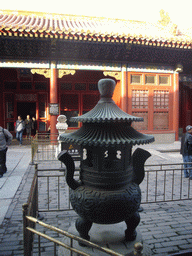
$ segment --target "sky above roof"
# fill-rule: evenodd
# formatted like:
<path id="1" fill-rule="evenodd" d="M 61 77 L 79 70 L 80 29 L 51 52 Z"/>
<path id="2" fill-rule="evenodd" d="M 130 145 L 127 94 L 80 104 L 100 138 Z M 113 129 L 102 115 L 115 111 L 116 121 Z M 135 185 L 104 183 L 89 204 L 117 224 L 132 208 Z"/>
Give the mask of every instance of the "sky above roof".
<path id="1" fill-rule="evenodd" d="M 10 0 L 8 1 L 2 1 L 0 7 L 1 10 L 22 10 L 27 11 L 42 12 L 64 14 L 68 14 L 90 16 L 102 17 L 117 18 L 131 20 L 146 21 L 154 23 L 160 20 L 160 10 L 162 9 L 169 14 L 170 19 L 173 23 L 178 25 L 182 29 L 192 28 L 192 21 L 191 14 L 192 0 L 179 1 L 181 0 L 163 0 L 159 1 L 151 0 L 132 0 L 134 1 L 126 0 L 119 0 L 115 1 L 109 0 L 98 0 L 94 1 L 88 0 L 56 0 L 52 1 L 44 0 L 34 0 L 30 1 L 22 0 Z"/>

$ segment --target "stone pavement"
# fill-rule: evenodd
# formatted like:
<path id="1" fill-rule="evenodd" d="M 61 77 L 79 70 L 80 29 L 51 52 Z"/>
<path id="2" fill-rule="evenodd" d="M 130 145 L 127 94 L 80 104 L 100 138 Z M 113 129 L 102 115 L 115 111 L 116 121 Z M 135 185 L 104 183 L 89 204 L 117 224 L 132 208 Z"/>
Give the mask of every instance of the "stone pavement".
<path id="1" fill-rule="evenodd" d="M 7 171 L 0 180 L 0 210 L 1 208 L 0 215 L 0 224 L 2 224 L 5 215 L 11 203 L 14 198 L 18 188 L 20 184 L 29 165 L 31 158 L 30 159 L 31 155 L 30 145 L 15 146 L 13 145 L 14 146 L 10 146 L 7 152 Z"/>
<path id="2" fill-rule="evenodd" d="M 0 256 L 23 255 L 22 210 L 22 204 L 27 202 L 29 192 L 34 173 L 34 166 L 30 164 L 31 157 L 30 146 L 26 145 L 20 147 L 14 144 L 9 147 L 7 155 L 7 162 L 8 172 L 0 180 Z M 164 203 L 151 203 L 143 205 L 144 211 L 140 213 L 141 221 L 138 227 L 142 235 L 145 242 L 150 246 L 153 255 L 171 255 L 175 253 L 187 250 L 192 250 L 192 200 Z M 152 144 L 140 146 L 149 151 L 153 155 L 147 160 L 146 164 L 177 163 L 182 161 L 181 155 L 179 154 L 180 142 L 176 142 L 172 144 Z M 67 231 L 76 218 L 76 214 L 72 211 L 66 212 L 50 212 L 44 213 L 44 222 Z M 41 256 L 53 255 L 53 243 L 43 240 Z M 58 234 L 51 231 L 45 231 L 43 227 L 39 229 L 55 238 L 62 239 Z M 49 164 L 49 168 L 54 167 L 55 163 Z M 37 244 L 35 244 L 35 252 L 37 251 Z M 37 252 L 33 255 L 38 255 Z"/>

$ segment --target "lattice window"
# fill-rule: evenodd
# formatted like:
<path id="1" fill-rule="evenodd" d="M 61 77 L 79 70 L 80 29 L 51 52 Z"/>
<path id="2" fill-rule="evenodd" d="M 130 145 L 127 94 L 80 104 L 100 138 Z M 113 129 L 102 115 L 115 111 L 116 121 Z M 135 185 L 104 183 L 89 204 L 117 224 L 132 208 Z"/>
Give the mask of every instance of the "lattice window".
<path id="1" fill-rule="evenodd" d="M 35 90 L 48 90 L 48 86 L 47 82 L 35 82 Z"/>
<path id="2" fill-rule="evenodd" d="M 141 109 L 146 108 L 144 109 L 148 108 L 148 90 L 132 90 L 132 108 L 135 109 Z"/>
<path id="3" fill-rule="evenodd" d="M 142 76 L 140 75 L 131 75 L 131 83 L 134 84 L 140 84 L 142 79 L 141 80 Z"/>
<path id="4" fill-rule="evenodd" d="M 162 85 L 168 85 L 169 83 L 169 76 L 159 76 L 159 84 Z"/>
<path id="5" fill-rule="evenodd" d="M 139 117 L 143 117 L 143 121 L 141 122 L 134 122 L 132 123 L 132 127 L 137 130 L 148 130 L 148 112 L 132 112 L 132 115 L 135 116 Z"/>
<path id="6" fill-rule="evenodd" d="M 100 97 L 100 95 L 96 94 L 84 94 L 83 97 L 83 112 L 86 111 L 88 111 L 95 107 L 95 106 L 98 102 Z"/>
<path id="7" fill-rule="evenodd" d="M 9 89 L 8 90 L 10 89 L 13 90 L 17 89 L 17 81 L 5 81 L 4 85 L 5 89 Z"/>
<path id="8" fill-rule="evenodd" d="M 82 91 L 83 89 L 83 91 L 86 90 L 86 84 L 84 83 L 75 83 L 75 90 L 77 90 Z"/>
<path id="9" fill-rule="evenodd" d="M 154 112 L 153 122 L 153 126 L 154 130 L 168 130 L 169 128 L 169 113 L 167 112 Z"/>
<path id="10" fill-rule="evenodd" d="M 20 85 L 20 89 L 31 90 L 32 88 L 32 82 L 21 82 Z"/>
<path id="11" fill-rule="evenodd" d="M 146 75 L 145 78 L 145 84 L 155 84 L 156 80 L 156 77 L 152 75 Z"/>
<path id="12" fill-rule="evenodd" d="M 167 90 L 154 90 L 154 98 L 153 96 L 154 109 L 168 109 L 169 107 L 169 91 Z"/>
<path id="13" fill-rule="evenodd" d="M 78 110 L 79 108 L 79 99 L 78 94 L 62 94 L 61 97 L 61 109 L 66 111 L 70 110 L 68 111 L 73 110 Z"/>
<path id="14" fill-rule="evenodd" d="M 97 83 L 90 83 L 89 86 L 89 90 L 94 91 L 98 91 L 98 87 Z"/>
<path id="15" fill-rule="evenodd" d="M 61 90 L 72 90 L 72 83 L 61 83 L 60 86 Z"/>
<path id="16" fill-rule="evenodd" d="M 37 101 L 37 94 L 17 94 L 15 95 L 16 97 L 15 96 L 16 101 L 25 101 L 29 102 L 33 101 Z"/>
<path id="17" fill-rule="evenodd" d="M 77 94 L 62 94 L 61 97 L 61 105 L 60 103 L 61 109 L 61 114 L 66 116 L 67 118 L 67 123 L 69 127 L 78 127 L 78 123 L 76 122 L 71 122 L 70 119 L 72 117 L 78 116 L 79 114 L 79 95 Z"/>

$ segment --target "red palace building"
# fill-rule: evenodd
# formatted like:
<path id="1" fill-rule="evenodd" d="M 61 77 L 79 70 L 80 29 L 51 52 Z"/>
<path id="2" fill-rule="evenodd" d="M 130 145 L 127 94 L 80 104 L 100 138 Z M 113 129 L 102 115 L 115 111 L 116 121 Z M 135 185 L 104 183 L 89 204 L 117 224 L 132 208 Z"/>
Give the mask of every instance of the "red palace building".
<path id="1" fill-rule="evenodd" d="M 178 30 L 176 26 L 134 21 L 115 19 L 41 13 L 1 10 L 0 15 L 0 108 L 1 114 L 0 125 L 8 129 L 14 134 L 14 122 L 20 114 L 24 120 L 27 115 L 36 118 L 38 132 L 45 132 L 51 124 L 51 133 L 56 133 L 57 115 L 62 114 L 67 116 L 69 130 L 76 129 L 82 125 L 68 121 L 70 117 L 80 115 L 92 109 L 100 98 L 96 83 L 103 78 L 113 78 L 117 83 L 113 99 L 120 108 L 131 115 L 143 117 L 144 122 L 137 122 L 133 124 L 135 128 L 143 133 L 153 134 L 158 142 L 164 141 L 171 142 L 178 140 L 180 133 L 185 130 L 186 125 L 192 124 L 191 116 L 192 104 L 191 98 L 192 78 L 192 38 Z"/>

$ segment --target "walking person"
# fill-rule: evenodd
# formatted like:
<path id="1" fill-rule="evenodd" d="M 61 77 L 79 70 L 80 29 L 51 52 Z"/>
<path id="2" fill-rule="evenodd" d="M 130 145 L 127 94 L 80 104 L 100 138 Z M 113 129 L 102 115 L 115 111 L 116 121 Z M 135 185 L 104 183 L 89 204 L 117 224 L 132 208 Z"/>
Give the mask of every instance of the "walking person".
<path id="1" fill-rule="evenodd" d="M 31 120 L 29 115 L 28 114 L 25 120 L 26 135 L 27 139 L 30 139 L 31 137 L 32 122 L 32 120 Z"/>
<path id="2" fill-rule="evenodd" d="M 190 180 L 192 180 L 192 169 L 188 169 L 191 168 L 192 168 L 192 126 L 190 125 L 189 124 L 186 128 L 186 133 L 182 135 L 181 144 L 181 148 L 180 153 L 181 153 L 183 157 L 184 167 L 184 177 L 187 178 L 189 177 Z"/>
<path id="3" fill-rule="evenodd" d="M 32 117 L 32 135 L 35 136 L 36 134 L 37 126 L 37 122 L 35 118 L 36 117 Z"/>
<path id="4" fill-rule="evenodd" d="M 13 138 L 12 134 L 6 129 L 5 129 L 0 126 L 0 178 L 2 178 L 4 173 L 8 172 L 7 171 L 6 162 L 6 155 L 8 148 L 9 144 L 10 145 Z"/>
<path id="5" fill-rule="evenodd" d="M 25 124 L 21 117 L 22 116 L 18 116 L 18 120 L 16 122 L 16 127 L 15 125 L 16 133 L 16 138 L 19 142 L 20 145 L 22 145 L 23 136 L 23 132 L 25 128 Z"/>

